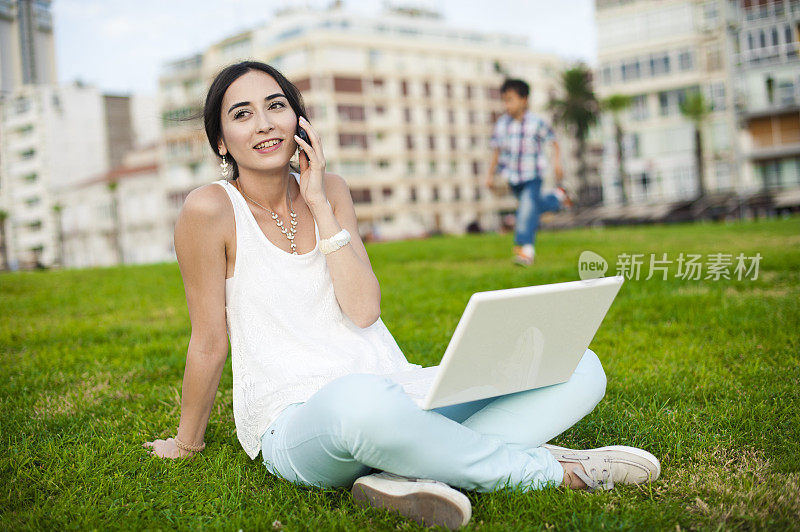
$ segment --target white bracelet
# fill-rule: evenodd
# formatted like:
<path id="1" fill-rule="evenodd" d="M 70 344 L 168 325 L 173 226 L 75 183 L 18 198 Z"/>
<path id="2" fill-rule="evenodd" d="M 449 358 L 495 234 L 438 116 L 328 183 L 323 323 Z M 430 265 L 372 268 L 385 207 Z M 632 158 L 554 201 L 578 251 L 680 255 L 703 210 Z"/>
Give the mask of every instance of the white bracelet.
<path id="1" fill-rule="evenodd" d="M 321 240 L 319 242 L 319 248 L 322 253 L 326 255 L 331 253 L 341 248 L 351 241 L 351 237 L 350 233 L 346 229 L 342 229 L 340 232 L 327 239 Z"/>

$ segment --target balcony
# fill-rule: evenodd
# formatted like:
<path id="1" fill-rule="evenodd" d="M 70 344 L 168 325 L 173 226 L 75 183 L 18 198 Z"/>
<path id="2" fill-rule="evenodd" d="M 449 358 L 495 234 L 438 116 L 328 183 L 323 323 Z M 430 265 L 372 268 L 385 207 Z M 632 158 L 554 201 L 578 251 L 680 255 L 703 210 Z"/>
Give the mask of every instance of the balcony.
<path id="1" fill-rule="evenodd" d="M 789 63 L 796 62 L 800 63 L 800 43 L 796 42 L 792 42 L 771 46 L 743 51 L 733 56 L 733 61 L 741 70 L 756 67 Z"/>

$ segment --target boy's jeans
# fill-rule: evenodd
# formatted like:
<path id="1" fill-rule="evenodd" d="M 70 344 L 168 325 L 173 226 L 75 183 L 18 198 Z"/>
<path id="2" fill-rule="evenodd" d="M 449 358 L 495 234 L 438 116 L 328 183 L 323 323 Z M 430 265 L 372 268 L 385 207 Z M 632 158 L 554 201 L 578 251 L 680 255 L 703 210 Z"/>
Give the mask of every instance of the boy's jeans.
<path id="1" fill-rule="evenodd" d="M 559 210 L 561 205 L 556 195 L 552 193 L 541 195 L 542 178 L 539 177 L 511 186 L 511 190 L 519 202 L 516 216 L 515 237 L 515 244 L 521 246 L 527 244 L 535 244 L 535 238 L 539 223 L 540 215 L 545 212 L 554 212 Z"/>

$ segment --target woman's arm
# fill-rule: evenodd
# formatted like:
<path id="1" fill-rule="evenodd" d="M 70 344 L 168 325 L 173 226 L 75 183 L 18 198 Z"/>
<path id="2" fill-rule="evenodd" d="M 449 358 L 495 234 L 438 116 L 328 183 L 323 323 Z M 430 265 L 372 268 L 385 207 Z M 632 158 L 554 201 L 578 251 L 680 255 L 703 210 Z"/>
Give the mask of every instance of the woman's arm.
<path id="1" fill-rule="evenodd" d="M 343 178 L 334 174 L 325 174 L 325 191 L 329 203 L 309 205 L 318 226 L 321 239 L 329 238 L 345 228 L 351 235 L 351 242 L 340 249 L 325 256 L 331 276 L 337 300 L 344 313 L 357 325 L 362 328 L 370 326 L 379 318 L 381 293 L 378 281 L 373 271 L 365 248 L 359 234 L 355 212 L 349 188 Z"/>
<path id="2" fill-rule="evenodd" d="M 349 189 L 342 177 L 324 173 L 326 164 L 321 142 L 317 133 L 305 119 L 301 117 L 298 124 L 308 133 L 311 145 L 295 135 L 295 140 L 303 151 L 299 158 L 301 172 L 299 182 L 301 195 L 307 203 L 318 226 L 321 239 L 328 239 L 345 228 L 351 235 L 351 242 L 326 256 L 337 300 L 342 310 L 357 326 L 365 328 L 373 324 L 380 317 L 380 289 L 358 231 L 357 222 Z"/>
<path id="3" fill-rule="evenodd" d="M 210 184 L 193 191 L 187 197 L 176 224 L 174 237 L 176 254 L 183 280 L 192 330 L 188 348 L 182 389 L 181 414 L 177 437 L 189 446 L 202 444 L 221 375 L 228 353 L 228 344 L 225 313 L 225 286 L 226 268 L 225 229 L 226 209 L 232 210 L 224 191 L 220 186 Z M 156 455 L 173 458 L 194 454 L 177 449 L 173 439 L 150 441 Z M 232 220 L 232 211 L 227 219 Z"/>

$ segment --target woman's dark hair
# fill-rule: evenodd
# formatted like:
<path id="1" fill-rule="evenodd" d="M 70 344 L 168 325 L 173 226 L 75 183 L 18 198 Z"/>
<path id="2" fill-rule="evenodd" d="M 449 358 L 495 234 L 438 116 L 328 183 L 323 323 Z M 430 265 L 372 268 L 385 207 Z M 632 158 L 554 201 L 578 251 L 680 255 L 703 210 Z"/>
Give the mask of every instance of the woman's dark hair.
<path id="1" fill-rule="evenodd" d="M 507 91 L 511 90 L 515 92 L 522 98 L 526 98 L 529 96 L 530 90 L 529 84 L 520 79 L 506 79 L 502 85 L 500 90 L 501 94 Z"/>
<path id="2" fill-rule="evenodd" d="M 261 62 L 251 61 L 244 61 L 227 66 L 216 75 L 209 88 L 206 98 L 203 112 L 205 131 L 213 152 L 219 157 L 218 142 L 222 134 L 221 119 L 221 108 L 224 95 L 229 86 L 240 77 L 249 71 L 258 70 L 270 75 L 278 84 L 285 95 L 291 107 L 297 116 L 307 117 L 306 109 L 300 91 L 285 76 L 272 66 Z M 239 175 L 237 163 L 229 153 L 228 158 L 232 167 L 232 179 L 237 179 Z"/>

